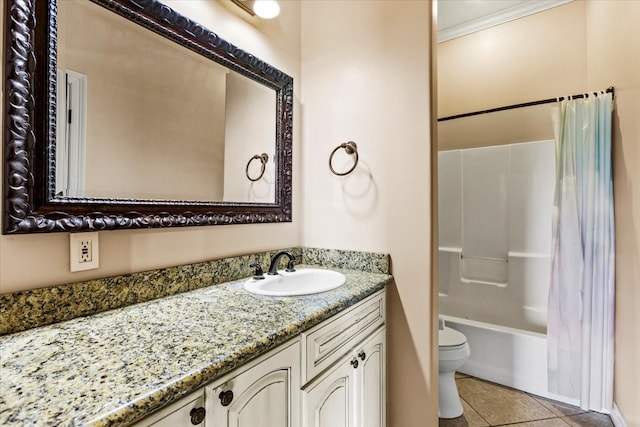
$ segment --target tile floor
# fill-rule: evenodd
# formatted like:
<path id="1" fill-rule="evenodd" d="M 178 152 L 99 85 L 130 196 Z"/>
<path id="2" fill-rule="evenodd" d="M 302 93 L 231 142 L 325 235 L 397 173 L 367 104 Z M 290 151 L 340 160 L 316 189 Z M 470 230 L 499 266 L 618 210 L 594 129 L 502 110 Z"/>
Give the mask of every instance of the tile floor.
<path id="1" fill-rule="evenodd" d="M 528 394 L 524 392 L 461 374 L 456 374 L 456 381 L 464 410 L 463 416 L 448 420 L 440 419 L 439 427 L 477 427 L 500 426 L 539 427 L 562 427 L 575 426 L 598 427 L 614 427 L 608 416 L 599 413 L 585 411 L 577 407 Z"/>

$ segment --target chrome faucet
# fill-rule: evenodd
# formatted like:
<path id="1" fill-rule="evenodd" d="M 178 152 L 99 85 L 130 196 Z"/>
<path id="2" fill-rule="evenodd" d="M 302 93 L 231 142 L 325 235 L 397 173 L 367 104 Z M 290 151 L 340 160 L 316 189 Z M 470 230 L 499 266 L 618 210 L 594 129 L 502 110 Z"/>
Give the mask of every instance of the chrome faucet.
<path id="1" fill-rule="evenodd" d="M 294 266 L 294 262 L 296 258 L 292 253 L 285 251 L 281 251 L 276 254 L 273 258 L 270 265 L 268 272 L 269 275 L 274 275 L 278 274 L 277 272 L 280 260 L 284 255 L 290 259 L 287 263 L 286 272 L 294 272 L 295 270 Z"/>

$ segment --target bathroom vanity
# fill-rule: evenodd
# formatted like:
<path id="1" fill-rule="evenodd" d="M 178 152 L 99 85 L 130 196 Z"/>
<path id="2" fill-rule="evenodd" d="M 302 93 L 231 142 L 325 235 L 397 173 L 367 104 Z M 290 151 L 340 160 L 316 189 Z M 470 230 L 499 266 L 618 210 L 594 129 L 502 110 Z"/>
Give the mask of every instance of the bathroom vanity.
<path id="1" fill-rule="evenodd" d="M 344 426 L 381 427 L 385 425 L 385 291 L 382 290 L 327 320 L 253 361 L 135 424 L 136 427 L 149 426 L 168 427 L 200 425 L 210 427 L 270 425 L 279 426 L 339 427 Z"/>
<path id="2" fill-rule="evenodd" d="M 385 415 L 385 287 L 393 278 L 387 273 L 330 267 L 346 275 L 346 284 L 336 289 L 312 295 L 293 297 L 272 297 L 251 294 L 242 287 L 247 277 L 88 316 L 14 333 L 0 337 L 2 392 L 0 399 L 0 425 L 46 425 L 227 426 L 254 426 L 267 417 L 277 426 L 384 426 Z"/>

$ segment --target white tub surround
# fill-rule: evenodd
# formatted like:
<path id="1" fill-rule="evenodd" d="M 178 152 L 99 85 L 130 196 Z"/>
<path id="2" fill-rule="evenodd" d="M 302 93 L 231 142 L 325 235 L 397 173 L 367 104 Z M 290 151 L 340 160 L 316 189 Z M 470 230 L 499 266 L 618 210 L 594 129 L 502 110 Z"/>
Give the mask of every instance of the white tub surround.
<path id="1" fill-rule="evenodd" d="M 551 217 L 555 177 L 553 140 L 439 152 L 439 272 L 440 312 L 443 314 L 537 332 L 546 332 L 546 311 L 550 271 Z"/>

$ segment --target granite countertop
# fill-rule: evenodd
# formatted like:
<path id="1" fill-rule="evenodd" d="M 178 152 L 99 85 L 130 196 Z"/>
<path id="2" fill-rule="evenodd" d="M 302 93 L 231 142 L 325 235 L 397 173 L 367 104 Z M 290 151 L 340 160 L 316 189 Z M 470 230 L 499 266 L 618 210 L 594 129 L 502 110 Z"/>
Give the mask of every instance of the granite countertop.
<path id="1" fill-rule="evenodd" d="M 250 294 L 243 289 L 243 279 L 216 285 L 102 313 L 0 337 L 0 426 L 100 426 L 127 425 L 201 387 L 247 361 L 260 355 L 329 317 L 383 288 L 391 279 L 390 275 L 335 268 L 347 276 L 346 284 L 335 290 L 313 295 L 297 297 L 267 297 Z"/>

